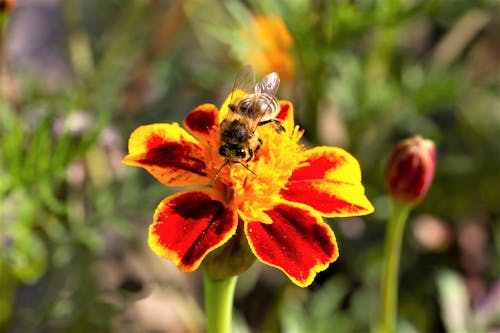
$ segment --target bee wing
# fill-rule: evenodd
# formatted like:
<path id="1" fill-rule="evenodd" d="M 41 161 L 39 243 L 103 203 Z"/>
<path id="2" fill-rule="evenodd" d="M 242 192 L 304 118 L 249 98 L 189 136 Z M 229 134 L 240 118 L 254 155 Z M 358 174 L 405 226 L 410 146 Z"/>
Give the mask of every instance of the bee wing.
<path id="1" fill-rule="evenodd" d="M 250 108 L 253 112 L 248 113 L 247 121 L 248 127 L 251 132 L 255 131 L 261 122 L 269 120 L 275 118 L 279 112 L 280 109 L 278 100 L 273 96 L 262 94 L 257 97 L 254 97 L 253 101 L 249 101 L 250 103 L 254 103 L 255 106 Z M 257 96 L 256 94 L 252 96 Z"/>
<path id="2" fill-rule="evenodd" d="M 255 74 L 252 65 L 249 65 L 249 64 L 244 66 L 237 76 L 234 83 L 233 90 L 238 89 L 248 93 L 252 93 L 254 89 L 255 85 Z"/>
<path id="3" fill-rule="evenodd" d="M 260 94 L 264 93 L 269 95 L 271 96 L 275 96 L 279 87 L 280 81 L 278 73 L 272 72 L 260 80 L 255 86 L 255 92 L 256 94 Z"/>
<path id="4" fill-rule="evenodd" d="M 273 72 L 263 77 L 255 86 L 254 103 L 260 107 L 254 108 L 250 108 L 254 111 L 251 115 L 251 122 L 249 128 L 253 131 L 255 131 L 260 122 L 274 118 L 279 111 L 278 102 L 274 96 L 275 96 L 279 87 L 280 80 L 278 73 Z"/>
<path id="5" fill-rule="evenodd" d="M 271 96 L 266 96 L 269 97 L 269 98 L 264 105 L 261 111 L 261 113 L 257 123 L 257 125 L 261 122 L 267 121 L 276 117 L 278 114 L 280 110 L 279 103 L 277 99 L 275 97 Z"/>
<path id="6" fill-rule="evenodd" d="M 233 88 L 231 93 L 230 104 L 235 104 L 233 99 L 235 90 L 240 90 L 248 94 L 253 93 L 255 85 L 255 74 L 252 65 L 245 65 L 242 69 L 237 76 L 234 83 Z"/>

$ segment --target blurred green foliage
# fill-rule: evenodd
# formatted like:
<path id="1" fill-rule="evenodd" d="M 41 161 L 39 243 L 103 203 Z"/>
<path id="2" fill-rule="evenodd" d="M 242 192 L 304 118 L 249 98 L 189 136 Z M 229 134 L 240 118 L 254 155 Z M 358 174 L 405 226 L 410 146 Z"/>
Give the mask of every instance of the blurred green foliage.
<path id="1" fill-rule="evenodd" d="M 0 115 L 0 330 L 16 332 L 57 332 L 120 331 L 124 311 L 135 302 L 122 296 L 123 289 L 104 289 L 99 263 L 109 266 L 128 251 L 141 256 L 146 271 L 158 273 L 141 248 L 155 205 L 172 191 L 139 170 L 121 170 L 116 166 L 125 152 L 125 141 L 136 126 L 154 122 L 178 122 L 199 103 L 221 104 L 241 66 L 254 60 L 243 51 L 260 47 L 241 38 L 254 15 L 277 16 L 284 21 L 294 41 L 291 54 L 295 73 L 282 84 L 279 97 L 293 101 L 298 123 L 305 128 L 306 143 L 345 146 L 360 162 L 368 196 L 376 207 L 376 213 L 363 219 L 329 221 L 337 235 L 341 256 L 307 291 L 288 285 L 285 278 L 252 278 L 237 303 L 242 318 L 241 329 L 304 332 L 367 332 L 376 325 L 384 223 L 388 210 L 383 174 L 385 160 L 396 141 L 416 133 L 434 140 L 438 147 L 438 166 L 435 181 L 426 198 L 413 213 L 402 252 L 399 332 L 485 330 L 500 325 L 498 312 L 477 309 L 484 299 L 499 296 L 491 291 L 500 274 L 500 156 L 499 33 L 500 20 L 498 0 L 445 0 L 275 1 L 115 1 L 72 1 L 56 4 L 63 18 L 63 31 L 52 31 L 55 39 L 64 41 L 71 70 L 66 81 L 50 82 L 51 63 L 36 70 L 20 56 L 10 57 L 12 39 L 26 5 L 13 10 L 4 36 Z M 480 287 L 467 289 L 467 313 L 474 319 L 455 330 L 446 307 L 454 290 L 462 290 L 465 280 Z M 428 248 L 414 232 L 422 215 L 433 217 L 448 231 L 448 239 L 435 248 Z M 128 331 L 154 331 L 137 312 L 131 321 L 141 323 Z M 118 247 L 109 235 L 119 235 Z M 163 289 L 172 286 L 160 278 Z M 471 234 L 470 224 L 480 230 Z M 433 237 L 432 229 L 423 235 Z"/>

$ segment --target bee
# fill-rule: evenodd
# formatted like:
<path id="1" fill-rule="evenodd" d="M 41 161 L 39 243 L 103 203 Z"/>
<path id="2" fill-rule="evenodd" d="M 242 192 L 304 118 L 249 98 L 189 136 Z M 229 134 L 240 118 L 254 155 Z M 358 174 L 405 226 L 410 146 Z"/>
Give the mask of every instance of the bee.
<path id="1" fill-rule="evenodd" d="M 279 75 L 275 72 L 268 74 L 255 84 L 255 75 L 251 65 L 246 65 L 238 75 L 234 83 L 229 105 L 229 111 L 226 118 L 220 124 L 220 144 L 218 153 L 226 160 L 213 178 L 211 183 L 213 183 L 223 168 L 230 163 L 238 163 L 254 174 L 255 174 L 246 164 L 253 159 L 263 144 L 263 141 L 258 137 L 257 127 L 269 124 L 273 126 L 277 133 L 281 133 L 285 131 L 281 120 L 275 118 L 280 110 L 279 103 L 275 96 L 277 92 L 280 82 Z M 235 96 L 236 89 L 242 91 L 246 94 L 238 100 Z"/>

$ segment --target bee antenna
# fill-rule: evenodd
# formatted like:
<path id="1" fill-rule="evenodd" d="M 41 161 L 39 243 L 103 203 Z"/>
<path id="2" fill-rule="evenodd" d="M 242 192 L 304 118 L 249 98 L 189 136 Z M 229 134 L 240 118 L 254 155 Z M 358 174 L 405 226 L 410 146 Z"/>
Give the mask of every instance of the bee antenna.
<path id="1" fill-rule="evenodd" d="M 223 164 L 216 173 L 213 177 L 210 182 L 210 186 L 212 186 L 224 167 L 230 163 L 230 161 L 229 160 L 225 160 L 225 162 Z"/>
<path id="2" fill-rule="evenodd" d="M 221 167 L 219 168 L 217 172 L 213 177 L 210 182 L 210 186 L 213 186 L 214 183 L 217 178 L 225 166 L 229 164 L 232 161 L 228 160 L 225 160 L 225 161 Z M 256 173 L 252 170 L 245 164 L 241 162 L 237 162 L 241 165 L 254 175 L 256 175 Z"/>
<path id="3" fill-rule="evenodd" d="M 244 167 L 250 172 L 254 175 L 256 175 L 256 173 L 252 170 L 245 164 L 241 162 L 238 163 L 240 164 Z"/>

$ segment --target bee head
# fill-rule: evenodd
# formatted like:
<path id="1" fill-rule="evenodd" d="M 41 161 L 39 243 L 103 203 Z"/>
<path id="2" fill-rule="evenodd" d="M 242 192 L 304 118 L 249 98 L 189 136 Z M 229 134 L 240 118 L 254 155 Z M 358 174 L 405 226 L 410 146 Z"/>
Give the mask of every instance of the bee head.
<path id="1" fill-rule="evenodd" d="M 219 154 L 224 157 L 228 159 L 234 159 L 239 160 L 244 158 L 247 156 L 247 152 L 245 148 L 239 145 L 225 143 L 220 146 L 219 150 Z"/>

